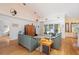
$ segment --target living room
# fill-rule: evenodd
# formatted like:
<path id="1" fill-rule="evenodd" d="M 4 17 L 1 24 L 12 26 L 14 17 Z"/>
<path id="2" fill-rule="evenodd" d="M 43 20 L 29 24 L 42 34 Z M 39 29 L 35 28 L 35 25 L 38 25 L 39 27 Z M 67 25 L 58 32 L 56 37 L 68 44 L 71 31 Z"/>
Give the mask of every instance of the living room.
<path id="1" fill-rule="evenodd" d="M 79 4 L 75 3 L 72 4 L 68 3 L 67 4 L 61 3 L 63 4 L 55 3 L 56 4 L 52 3 L 45 3 L 47 4 L 41 3 L 36 4 L 34 3 L 4 3 L 0 4 L 0 54 L 3 55 L 62 55 L 67 54 L 65 55 L 79 54 L 79 50 L 77 46 L 76 47 L 76 42 L 78 38 L 73 38 L 72 34 L 68 34 L 70 31 L 71 26 L 70 28 L 67 22 L 71 23 L 66 19 L 68 19 L 72 21 L 73 21 L 74 18 L 77 18 L 78 20 L 78 9 L 77 11 Z M 79 21 L 74 21 L 77 22 Z M 65 35 L 66 33 L 67 35 Z M 71 48 L 72 46 L 72 50 Z M 67 23 L 67 26 L 66 24 Z M 65 32 L 66 31 L 68 32 Z M 76 33 L 75 34 L 76 36 Z"/>

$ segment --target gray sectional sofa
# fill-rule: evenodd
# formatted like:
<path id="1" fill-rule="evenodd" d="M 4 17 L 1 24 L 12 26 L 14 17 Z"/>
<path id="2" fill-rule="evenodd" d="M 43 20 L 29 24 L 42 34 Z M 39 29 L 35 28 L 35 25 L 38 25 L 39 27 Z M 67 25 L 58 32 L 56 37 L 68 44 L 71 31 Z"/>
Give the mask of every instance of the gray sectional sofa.
<path id="1" fill-rule="evenodd" d="M 33 37 L 26 35 L 25 36 L 22 32 L 21 34 L 21 30 L 18 35 L 18 43 L 20 44 L 29 50 L 30 52 L 36 49 L 38 46 L 39 45 L 38 40 L 33 38 Z"/>
<path id="2" fill-rule="evenodd" d="M 52 40 L 54 41 L 53 49 L 54 48 L 58 49 L 61 48 L 61 42 L 62 38 L 61 37 L 61 33 L 55 33 L 57 34 L 53 37 L 52 36 Z"/>
<path id="3" fill-rule="evenodd" d="M 30 52 L 35 50 L 39 45 L 39 39 L 37 39 L 39 38 L 35 39 L 33 37 L 26 35 L 25 35 L 20 31 L 18 35 L 18 43 L 22 45 L 23 47 L 27 48 Z M 51 47 L 58 49 L 61 47 L 61 33 L 57 33 L 55 36 L 51 37 L 54 42 L 53 46 Z"/>

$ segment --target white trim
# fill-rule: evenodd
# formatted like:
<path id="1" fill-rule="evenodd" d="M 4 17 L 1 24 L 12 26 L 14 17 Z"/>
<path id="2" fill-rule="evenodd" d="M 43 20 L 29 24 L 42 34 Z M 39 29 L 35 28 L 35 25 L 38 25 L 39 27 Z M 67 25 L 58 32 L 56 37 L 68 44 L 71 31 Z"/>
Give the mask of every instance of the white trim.
<path id="1" fill-rule="evenodd" d="M 16 19 L 21 20 L 32 22 L 35 22 L 29 19 L 25 19 L 13 16 L 11 16 L 0 13 L 0 16 L 5 16 Z"/>

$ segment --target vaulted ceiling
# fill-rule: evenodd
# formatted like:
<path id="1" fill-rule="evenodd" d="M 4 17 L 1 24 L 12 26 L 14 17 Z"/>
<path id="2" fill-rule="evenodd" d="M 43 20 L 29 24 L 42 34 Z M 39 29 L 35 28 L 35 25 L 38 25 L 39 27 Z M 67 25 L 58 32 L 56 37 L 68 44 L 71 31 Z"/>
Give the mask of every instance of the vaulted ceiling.
<path id="1" fill-rule="evenodd" d="M 45 17 L 51 15 L 52 14 L 53 15 L 58 13 L 62 14 L 60 13 L 63 13 L 69 16 L 70 17 L 79 17 L 79 4 L 77 3 L 41 3 L 37 4 L 29 4 L 32 6 L 35 8 L 37 8 L 35 9 L 40 11 L 40 14 L 43 14 L 41 15 Z"/>
<path id="2" fill-rule="evenodd" d="M 27 5 L 25 5 L 22 3 L 4 3 L 0 4 L 0 14 L 4 14 L 7 15 L 12 16 L 12 14 L 10 12 L 11 9 L 15 9 L 17 13 L 15 16 L 12 17 L 17 17 L 27 19 L 34 19 L 38 18 L 39 15 L 38 14 L 34 14 L 36 13 L 31 6 Z"/>
<path id="3" fill-rule="evenodd" d="M 28 3 L 22 4 L 24 3 L 20 3 L 14 4 L 16 3 L 11 4 L 13 3 L 8 4 L 6 3 L 7 4 L 3 3 L 1 4 L 0 5 L 0 13 L 8 15 L 12 15 L 10 13 L 10 9 L 13 8 L 16 10 L 17 10 L 17 15 L 15 16 L 27 19 L 30 18 L 31 19 L 44 18 L 49 16 L 52 15 L 52 16 L 56 14 L 61 14 L 62 13 L 70 17 L 79 17 L 79 4 L 77 3 Z"/>

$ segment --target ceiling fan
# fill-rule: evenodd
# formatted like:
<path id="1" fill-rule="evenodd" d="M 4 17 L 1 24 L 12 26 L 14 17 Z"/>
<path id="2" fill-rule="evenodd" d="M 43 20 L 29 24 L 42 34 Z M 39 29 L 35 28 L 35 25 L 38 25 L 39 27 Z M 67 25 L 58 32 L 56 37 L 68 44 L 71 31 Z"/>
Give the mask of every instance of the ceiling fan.
<path id="1" fill-rule="evenodd" d="M 17 11 L 16 10 L 11 8 L 10 11 L 10 13 L 13 15 L 11 16 L 15 16 L 17 13 Z"/>

